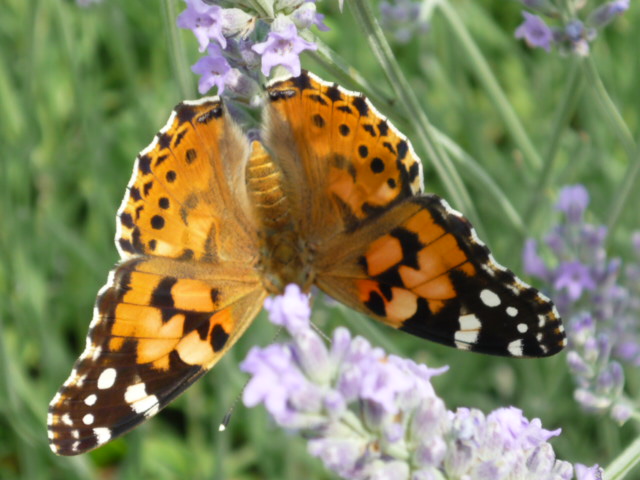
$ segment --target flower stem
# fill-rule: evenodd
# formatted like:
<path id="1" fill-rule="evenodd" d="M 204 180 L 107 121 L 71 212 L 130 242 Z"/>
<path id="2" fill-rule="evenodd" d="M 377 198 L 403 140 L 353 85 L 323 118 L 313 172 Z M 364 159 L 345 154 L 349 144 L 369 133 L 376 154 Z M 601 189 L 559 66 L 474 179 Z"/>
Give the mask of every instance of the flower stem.
<path id="1" fill-rule="evenodd" d="M 180 34 L 176 26 L 176 2 L 172 0 L 163 0 L 163 19 L 166 31 L 168 35 L 170 51 L 174 72 L 174 76 L 177 80 L 180 93 L 180 98 L 195 98 L 195 91 L 190 68 L 186 58 L 185 52 Z"/>
<path id="2" fill-rule="evenodd" d="M 563 100 L 555 116 L 550 133 L 550 137 L 547 150 L 545 153 L 545 162 L 539 173 L 539 176 L 524 213 L 524 218 L 528 219 L 529 224 L 534 223 L 535 216 L 540 210 L 545 211 L 545 209 L 540 209 L 541 199 L 548 189 L 553 176 L 556 158 L 561 136 L 575 110 L 576 105 L 581 95 L 583 83 L 581 75 L 578 75 L 579 69 L 575 59 L 571 64 L 568 74 L 564 92 L 561 96 Z"/>
<path id="3" fill-rule="evenodd" d="M 582 63 L 582 69 L 593 96 L 596 100 L 608 124 L 612 127 L 628 157 L 629 164 L 625 175 L 614 199 L 607 215 L 607 226 L 610 232 L 614 229 L 618 222 L 622 210 L 627 202 L 640 173 L 640 159 L 635 142 L 632 135 L 614 103 L 608 94 L 592 58 L 587 56 Z M 607 237 L 612 238 L 611 232 Z"/>
<path id="4" fill-rule="evenodd" d="M 497 111 L 502 117 L 504 126 L 510 133 L 513 139 L 531 168 L 537 171 L 542 165 L 542 160 L 509 102 L 487 62 L 455 10 L 447 0 L 440 0 L 439 8 L 455 34 L 466 53 L 466 57 L 482 85 L 495 106 Z"/>
<path id="5" fill-rule="evenodd" d="M 637 438 L 605 469 L 605 478 L 608 480 L 622 480 L 631 470 L 634 467 L 640 462 L 640 438 Z"/>

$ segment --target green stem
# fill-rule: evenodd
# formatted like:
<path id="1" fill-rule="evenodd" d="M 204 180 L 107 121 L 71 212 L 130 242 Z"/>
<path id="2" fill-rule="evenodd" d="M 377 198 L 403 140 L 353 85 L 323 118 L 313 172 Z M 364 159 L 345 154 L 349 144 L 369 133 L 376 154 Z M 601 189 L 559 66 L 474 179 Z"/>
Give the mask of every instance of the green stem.
<path id="1" fill-rule="evenodd" d="M 640 462 L 640 438 L 636 438 L 606 469 L 606 474 L 604 478 L 608 480 L 620 480 L 624 478 L 626 474 Z"/>
<path id="2" fill-rule="evenodd" d="M 609 125 L 613 128 L 628 156 L 630 160 L 636 157 L 636 146 L 632 135 L 614 103 L 608 94 L 592 58 L 587 56 L 581 63 L 587 84 L 601 109 L 601 113 L 604 115 Z"/>
<path id="3" fill-rule="evenodd" d="M 550 137 L 547 150 L 545 153 L 545 160 L 532 194 L 525 210 L 524 218 L 527 218 L 530 223 L 534 223 L 533 221 L 540 210 L 541 200 L 549 187 L 554 171 L 561 136 L 575 110 L 578 101 L 581 95 L 583 83 L 581 75 L 577 75 L 579 71 L 577 62 L 574 60 L 571 65 L 569 71 L 563 94 L 560 96 L 563 100 L 555 116 L 550 133 Z"/>
<path id="4" fill-rule="evenodd" d="M 612 237 L 611 233 L 617 225 L 623 209 L 636 185 L 640 171 L 640 156 L 636 144 L 628 127 L 611 98 L 608 94 L 592 58 L 587 56 L 582 63 L 583 71 L 592 94 L 595 98 L 608 124 L 612 127 L 628 157 L 629 161 L 626 173 L 613 200 L 607 216 L 608 238 Z"/>
<path id="5" fill-rule="evenodd" d="M 163 18 L 165 26 L 165 30 L 168 34 L 170 54 L 174 71 L 174 76 L 177 80 L 181 98 L 194 98 L 195 94 L 194 85 L 189 66 L 186 60 L 186 57 L 181 36 L 176 26 L 176 2 L 172 0 L 163 0 Z"/>
<path id="6" fill-rule="evenodd" d="M 352 8 L 356 19 L 365 33 L 373 52 L 386 75 L 402 107 L 409 118 L 414 119 L 417 137 L 428 158 L 432 163 L 448 194 L 457 208 L 463 209 L 475 222 L 478 230 L 482 230 L 473 202 L 453 163 L 437 140 L 433 128 L 424 112 L 420 103 L 398 64 L 371 10 L 370 3 L 366 0 L 353 0 L 349 4 Z"/>
<path id="7" fill-rule="evenodd" d="M 632 192 L 636 190 L 640 173 L 640 154 L 637 154 L 630 162 L 620 186 L 614 190 L 617 192 L 614 198 L 610 209 L 607 216 L 607 225 L 610 237 L 612 232 L 618 224 L 622 211 Z"/>
<path id="8" fill-rule="evenodd" d="M 534 146 L 491 70 L 488 63 L 477 46 L 457 13 L 447 0 L 441 0 L 439 4 L 440 10 L 451 27 L 453 32 L 457 37 L 461 45 L 466 52 L 466 56 L 478 79 L 482 84 L 489 97 L 496 107 L 497 112 L 501 115 L 505 128 L 510 132 L 511 136 L 531 168 L 537 171 L 542 165 L 542 161 Z"/>

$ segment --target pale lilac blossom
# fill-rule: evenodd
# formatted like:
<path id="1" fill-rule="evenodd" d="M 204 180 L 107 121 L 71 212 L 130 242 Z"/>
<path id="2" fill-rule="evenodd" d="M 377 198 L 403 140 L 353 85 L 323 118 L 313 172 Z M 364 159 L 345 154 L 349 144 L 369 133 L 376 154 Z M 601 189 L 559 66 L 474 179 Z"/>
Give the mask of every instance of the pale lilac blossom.
<path id="1" fill-rule="evenodd" d="M 624 393 L 625 378 L 622 363 L 632 366 L 640 366 L 640 328 L 637 321 L 640 316 L 640 268 L 637 263 L 628 264 L 626 270 L 619 258 L 609 259 L 605 247 L 607 227 L 587 223 L 585 219 L 589 202 L 588 192 L 582 184 L 562 188 L 555 208 L 563 215 L 562 220 L 545 238 L 543 246 L 530 239 L 526 242 L 523 255 L 525 271 L 546 283 L 551 290 L 551 295 L 565 321 L 569 343 L 567 361 L 575 381 L 574 399 L 587 411 L 608 414 L 622 424 L 633 412 Z M 544 246 L 548 255 L 539 254 Z"/>
<path id="2" fill-rule="evenodd" d="M 222 48 L 226 48 L 227 43 L 222 31 L 223 9 L 216 5 L 210 5 L 201 0 L 184 0 L 187 4 L 187 9 L 180 14 L 176 20 L 178 27 L 192 30 L 198 41 L 200 53 L 206 50 L 211 40 L 215 40 Z"/>
<path id="3" fill-rule="evenodd" d="M 553 35 L 551 30 L 544 21 L 538 16 L 525 11 L 522 13 L 525 19 L 523 23 L 515 30 L 515 37 L 524 39 L 529 46 L 542 48 L 550 52 Z"/>
<path id="4" fill-rule="evenodd" d="M 268 76 L 273 68 L 278 65 L 282 65 L 290 71 L 293 76 L 297 76 L 301 74 L 300 53 L 306 50 L 316 50 L 317 46 L 311 42 L 305 40 L 299 36 L 295 25 L 291 24 L 280 31 L 271 31 L 268 35 L 267 40 L 252 47 L 254 51 L 261 55 L 262 59 L 262 70 L 263 75 Z"/>
<path id="5" fill-rule="evenodd" d="M 549 439 L 560 434 L 560 429 L 546 430 L 539 419 L 528 420 L 516 407 L 500 408 L 486 415 L 476 409 L 462 408 L 450 412 L 432 387 L 431 378 L 444 372 L 447 368 L 433 369 L 404 358 L 387 354 L 361 337 L 352 338 L 347 329 L 337 328 L 328 347 L 309 324 L 309 297 L 294 285 L 288 285 L 283 295 L 269 300 L 265 305 L 272 322 L 285 328 L 291 337 L 291 341 L 262 348 L 254 347 L 240 367 L 252 375 L 242 395 L 246 406 L 263 404 L 277 424 L 288 430 L 302 434 L 308 440 L 308 453 L 321 459 L 326 467 L 345 479 L 369 480 L 378 479 L 419 480 L 489 478 L 493 480 L 570 480 L 574 474 L 572 464 L 556 458 Z M 580 472 L 597 472 L 591 468 Z"/>

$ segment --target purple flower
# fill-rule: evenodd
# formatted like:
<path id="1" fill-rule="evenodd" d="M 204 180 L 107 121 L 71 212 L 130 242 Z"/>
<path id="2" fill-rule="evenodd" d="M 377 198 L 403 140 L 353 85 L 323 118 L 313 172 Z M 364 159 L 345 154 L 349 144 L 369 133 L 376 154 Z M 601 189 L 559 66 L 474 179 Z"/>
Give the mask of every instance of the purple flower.
<path id="1" fill-rule="evenodd" d="M 296 27 L 292 24 L 288 24 L 282 31 L 271 31 L 268 35 L 266 42 L 257 44 L 252 47 L 254 51 L 262 56 L 262 73 L 266 76 L 268 76 L 272 68 L 277 65 L 281 65 L 288 69 L 294 77 L 301 74 L 301 69 L 299 55 L 303 50 L 317 50 L 316 45 L 303 39 L 298 35 Z"/>
<path id="2" fill-rule="evenodd" d="M 576 480 L 602 480 L 603 471 L 597 464 L 591 467 L 586 466 L 579 463 L 575 465 Z"/>
<path id="3" fill-rule="evenodd" d="M 287 429 L 300 432 L 308 441 L 308 451 L 321 459 L 327 467 L 345 479 L 364 480 L 393 478 L 417 480 L 444 478 L 538 479 L 569 480 L 574 470 L 570 464 L 556 459 L 548 439 L 559 434 L 561 429 L 546 431 L 538 419 L 529 420 L 515 407 L 497 409 L 486 416 L 476 409 L 461 408 L 454 412 L 448 411 L 429 381 L 445 369 L 431 369 L 410 360 L 387 354 L 360 337 L 353 338 L 345 328 L 335 329 L 330 349 L 310 327 L 308 299 L 297 286 L 288 286 L 283 296 L 270 300 L 268 308 L 272 322 L 284 326 L 292 335 L 291 340 L 284 344 L 252 349 L 240 368 L 252 374 L 242 397 L 247 407 L 263 403 L 276 422 Z"/>
<path id="4" fill-rule="evenodd" d="M 201 0 L 184 0 L 187 4 L 187 9 L 180 14 L 176 20 L 178 27 L 192 30 L 198 41 L 199 45 L 199 49 L 202 53 L 207 47 L 211 40 L 215 40 L 225 49 L 227 44 L 222 31 L 222 8 L 218 6 L 206 4 Z"/>
<path id="5" fill-rule="evenodd" d="M 596 28 L 602 28 L 608 24 L 618 16 L 624 13 L 629 8 L 630 0 L 616 0 L 604 4 L 592 12 L 587 21 Z"/>
<path id="6" fill-rule="evenodd" d="M 316 10 L 315 4 L 311 2 L 307 2 L 303 4 L 292 13 L 291 18 L 295 25 L 299 29 L 307 29 L 314 25 L 321 31 L 327 31 L 331 29 L 324 24 L 324 15 L 317 13 Z"/>
<path id="7" fill-rule="evenodd" d="M 559 291 L 565 290 L 568 295 L 570 301 L 574 301 L 580 298 L 584 290 L 594 290 L 596 285 L 591 275 L 590 269 L 579 261 L 563 262 L 559 265 L 553 287 Z"/>
<path id="8" fill-rule="evenodd" d="M 547 278 L 550 273 L 541 257 L 538 255 L 537 248 L 537 242 L 533 239 L 527 239 L 523 251 L 523 255 L 524 271 L 529 275 L 534 275 L 540 278 Z"/>
<path id="9" fill-rule="evenodd" d="M 525 20 L 515 31 L 515 38 L 524 38 L 529 46 L 543 48 L 547 51 L 550 51 L 553 34 L 551 30 L 539 16 L 526 12 L 522 12 Z"/>
<path id="10" fill-rule="evenodd" d="M 271 322 L 276 325 L 283 326 L 292 334 L 300 330 L 308 329 L 310 314 L 309 295 L 302 293 L 299 286 L 295 284 L 291 284 L 286 286 L 284 294 L 273 298 L 266 298 L 264 305 L 265 309 L 269 312 Z"/>
<path id="11" fill-rule="evenodd" d="M 561 189 L 558 200 L 556 204 L 556 209 L 564 213 L 570 222 L 576 222 L 580 221 L 585 210 L 589 203 L 589 195 L 587 189 L 582 185 L 578 184 L 571 186 L 567 186 Z"/>
<path id="12" fill-rule="evenodd" d="M 219 46 L 215 44 L 210 44 L 208 48 L 208 55 L 199 59 L 191 68 L 193 72 L 201 76 L 199 82 L 198 89 L 201 94 L 205 94 L 214 86 L 218 86 L 218 94 L 222 94 L 225 88 L 225 84 L 232 75 L 232 69 L 225 57 L 223 56 Z"/>

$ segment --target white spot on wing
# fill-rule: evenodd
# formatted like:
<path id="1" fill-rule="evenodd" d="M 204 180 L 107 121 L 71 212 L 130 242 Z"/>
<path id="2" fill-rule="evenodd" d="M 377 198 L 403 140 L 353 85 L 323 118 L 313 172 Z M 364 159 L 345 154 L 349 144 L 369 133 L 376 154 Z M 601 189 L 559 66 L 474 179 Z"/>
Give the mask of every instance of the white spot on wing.
<path id="1" fill-rule="evenodd" d="M 99 428 L 95 428 L 94 427 L 93 432 L 96 438 L 97 445 L 101 445 L 107 442 L 111 439 L 111 430 L 105 427 L 101 427 Z"/>
<path id="2" fill-rule="evenodd" d="M 92 406 L 96 403 L 97 399 L 97 395 L 93 394 L 91 394 L 85 398 L 84 403 L 88 406 Z"/>
<path id="3" fill-rule="evenodd" d="M 517 325 L 517 330 L 521 333 L 526 333 L 528 330 L 528 325 L 524 323 L 521 323 Z"/>
<path id="4" fill-rule="evenodd" d="M 481 323 L 477 317 L 473 314 L 462 315 L 459 319 L 460 329 L 454 333 L 454 342 L 461 348 L 467 349 L 470 347 L 460 347 L 460 343 L 464 344 L 475 344 L 479 335 Z"/>
<path id="5" fill-rule="evenodd" d="M 73 424 L 73 423 L 69 414 L 67 412 L 60 417 L 61 422 L 66 425 L 68 426 L 72 426 Z"/>
<path id="6" fill-rule="evenodd" d="M 114 385 L 116 379 L 117 373 L 114 368 L 107 368 L 101 373 L 98 379 L 97 385 L 98 389 L 104 390 L 110 388 Z"/>
<path id="7" fill-rule="evenodd" d="M 517 308 L 510 306 L 506 309 L 507 316 L 508 315 L 512 317 L 513 317 L 517 316 L 518 312 Z"/>
<path id="8" fill-rule="evenodd" d="M 522 356 L 523 354 L 523 343 L 522 339 L 518 339 L 509 343 L 507 348 L 510 354 L 514 356 Z"/>
<path id="9" fill-rule="evenodd" d="M 492 291 L 487 289 L 483 289 L 480 293 L 480 298 L 485 305 L 489 307 L 495 307 L 500 305 L 501 301 L 498 295 Z"/>
<path id="10" fill-rule="evenodd" d="M 86 414 L 82 419 L 83 423 L 86 425 L 91 425 L 94 421 L 94 416 L 91 414 Z"/>
<path id="11" fill-rule="evenodd" d="M 126 402 L 129 404 L 133 411 L 139 414 L 145 413 L 145 416 L 152 416 L 159 410 L 159 403 L 158 398 L 154 395 L 148 395 L 146 391 L 146 385 L 141 382 L 127 387 L 124 397 Z"/>

